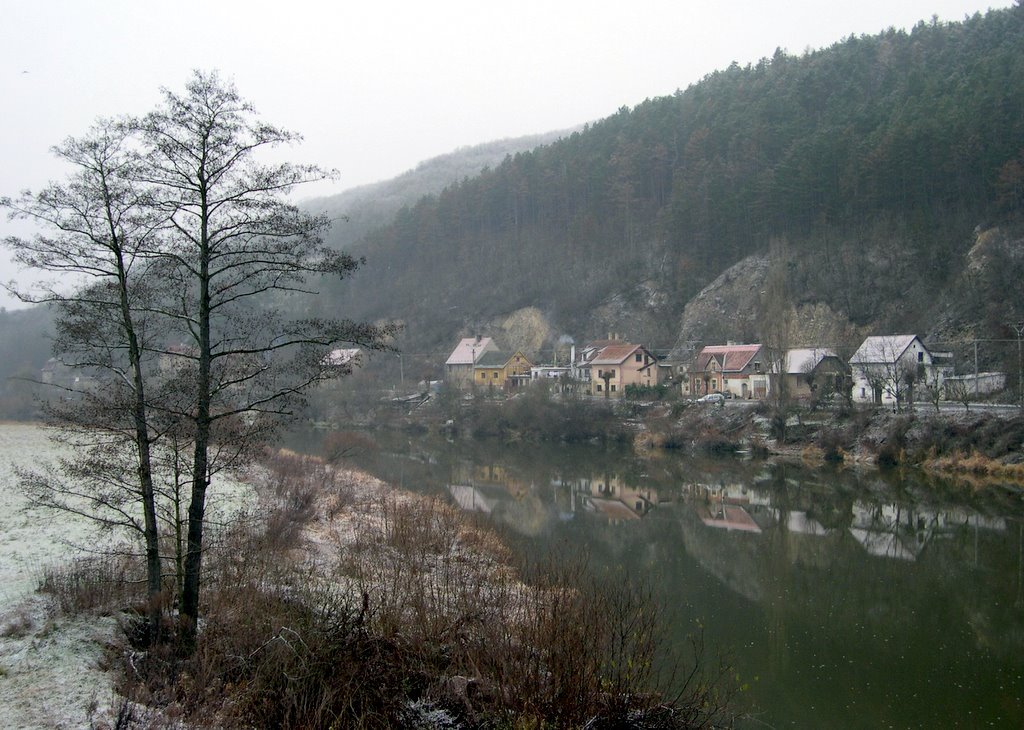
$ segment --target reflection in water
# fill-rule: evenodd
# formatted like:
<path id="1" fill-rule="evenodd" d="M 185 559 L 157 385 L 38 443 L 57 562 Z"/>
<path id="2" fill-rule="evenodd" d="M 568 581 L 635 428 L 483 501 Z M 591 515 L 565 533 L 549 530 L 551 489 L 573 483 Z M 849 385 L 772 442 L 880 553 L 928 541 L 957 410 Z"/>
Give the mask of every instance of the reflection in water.
<path id="1" fill-rule="evenodd" d="M 556 550 L 585 550 L 594 566 L 649 579 L 675 618 L 674 640 L 681 648 L 698 621 L 710 645 L 731 649 L 757 726 L 828 727 L 1024 726 L 1024 515 L 1019 494 L 1007 492 L 988 499 L 956 491 L 941 482 L 897 478 L 873 472 L 841 472 L 737 461 L 663 458 L 642 463 L 629 454 L 582 448 L 511 447 L 402 438 L 360 458 L 362 465 L 399 486 L 446 496 L 463 509 L 485 514 L 507 531 L 514 548 L 533 556 Z"/>

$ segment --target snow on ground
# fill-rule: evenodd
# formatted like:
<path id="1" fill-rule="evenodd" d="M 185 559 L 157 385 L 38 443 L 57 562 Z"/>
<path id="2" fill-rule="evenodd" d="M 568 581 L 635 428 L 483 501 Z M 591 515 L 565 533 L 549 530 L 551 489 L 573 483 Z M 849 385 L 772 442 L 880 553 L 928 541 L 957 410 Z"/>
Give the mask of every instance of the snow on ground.
<path id="1" fill-rule="evenodd" d="M 0 728 L 69 728 L 90 727 L 92 719 L 107 716 L 116 699 L 112 687 L 113 675 L 103 668 L 104 649 L 119 639 L 116 618 L 73 618 L 59 614 L 49 597 L 35 592 L 45 567 L 70 561 L 79 553 L 75 545 L 95 544 L 98 536 L 95 526 L 87 520 L 30 506 L 18 487 L 14 468 L 39 466 L 58 455 L 61 447 L 50 442 L 45 427 L 29 424 L 0 424 Z M 252 490 L 247 486 L 221 478 L 211 487 L 211 508 L 224 514 L 252 503 Z"/>

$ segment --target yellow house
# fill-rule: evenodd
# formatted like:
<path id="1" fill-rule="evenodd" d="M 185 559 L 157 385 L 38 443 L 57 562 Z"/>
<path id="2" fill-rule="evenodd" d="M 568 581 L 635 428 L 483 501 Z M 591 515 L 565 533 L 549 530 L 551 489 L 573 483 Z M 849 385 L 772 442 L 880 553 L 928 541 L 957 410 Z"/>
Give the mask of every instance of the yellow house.
<path id="1" fill-rule="evenodd" d="M 479 357 L 474 368 L 473 382 L 479 387 L 502 388 L 516 384 L 521 380 L 529 380 L 532 363 L 522 352 L 518 350 L 510 356 L 502 352 L 492 351 L 486 352 Z"/>

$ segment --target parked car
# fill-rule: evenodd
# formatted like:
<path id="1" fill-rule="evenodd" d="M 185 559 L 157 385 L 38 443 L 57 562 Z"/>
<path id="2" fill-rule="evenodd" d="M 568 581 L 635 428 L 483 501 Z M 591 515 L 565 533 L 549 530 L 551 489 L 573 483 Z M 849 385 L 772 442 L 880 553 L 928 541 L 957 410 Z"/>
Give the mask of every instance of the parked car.
<path id="1" fill-rule="evenodd" d="M 707 403 L 724 405 L 725 397 L 722 393 L 716 393 L 707 394 L 697 399 L 697 403 Z"/>

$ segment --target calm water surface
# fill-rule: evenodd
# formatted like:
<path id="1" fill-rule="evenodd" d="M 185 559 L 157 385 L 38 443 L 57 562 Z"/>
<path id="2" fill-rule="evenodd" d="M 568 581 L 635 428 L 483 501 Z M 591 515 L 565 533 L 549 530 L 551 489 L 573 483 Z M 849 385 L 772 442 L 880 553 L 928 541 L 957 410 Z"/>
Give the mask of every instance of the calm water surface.
<path id="1" fill-rule="evenodd" d="M 684 648 L 688 634 L 701 625 L 708 645 L 730 653 L 738 675 L 750 688 L 740 696 L 752 727 L 1023 727 L 1024 721 L 1024 508 L 1019 494 L 1001 491 L 973 494 L 944 483 L 886 474 L 816 469 L 730 459 L 715 460 L 665 456 L 646 461 L 592 447 L 513 446 L 386 434 L 370 436 L 377 444 L 352 457 L 360 466 L 403 488 L 441 496 L 464 509 L 485 514 L 507 534 L 514 548 L 537 557 L 551 551 L 586 551 L 596 569 L 613 568 L 651 581 L 674 617 L 674 641 Z"/>

